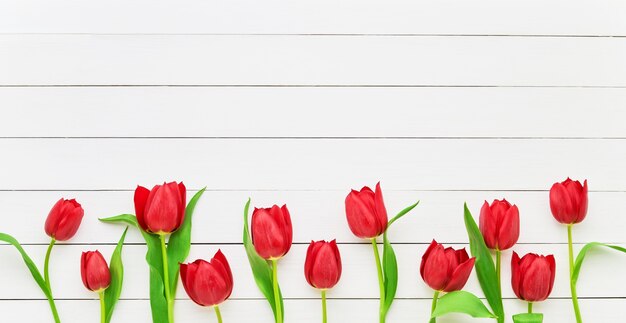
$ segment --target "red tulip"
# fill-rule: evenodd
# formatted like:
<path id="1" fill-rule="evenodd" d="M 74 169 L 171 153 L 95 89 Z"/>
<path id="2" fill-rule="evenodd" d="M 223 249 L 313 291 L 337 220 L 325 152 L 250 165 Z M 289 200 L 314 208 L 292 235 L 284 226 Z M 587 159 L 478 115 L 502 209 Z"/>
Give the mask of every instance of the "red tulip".
<path id="1" fill-rule="evenodd" d="M 481 209 L 480 216 L 480 230 L 484 238 L 487 247 L 491 249 L 504 250 L 511 248 L 518 240 L 520 228 L 519 215 L 519 211 L 516 205 L 512 205 L 505 199 L 501 200 L 494 200 L 490 206 L 486 200 Z"/>
<path id="2" fill-rule="evenodd" d="M 192 263 L 180 265 L 180 273 L 182 282 L 185 290 L 191 299 L 200 306 L 214 306 L 223 302 L 231 295 L 233 287 L 233 278 L 231 270 L 227 260 L 219 249 L 210 262 L 199 259 Z"/>
<path id="3" fill-rule="evenodd" d="M 84 211 L 80 204 L 74 199 L 67 200 L 62 198 L 54 205 L 49 214 L 45 223 L 45 232 L 52 238 L 59 241 L 66 241 L 73 237 L 76 233 L 81 223 L 84 213 Z"/>
<path id="4" fill-rule="evenodd" d="M 345 199 L 346 214 L 349 226 L 354 235 L 361 238 L 371 239 L 380 235 L 386 231 L 388 221 L 387 212 L 384 203 L 380 183 L 377 183 L 375 192 L 365 185 L 360 191 L 352 190 Z"/>
<path id="5" fill-rule="evenodd" d="M 281 258 L 290 250 L 293 238 L 292 225 L 289 212 L 285 204 L 281 207 L 275 205 L 270 208 L 255 208 L 252 215 L 251 228 L 252 242 L 257 253 L 263 258 L 268 260 Z"/>
<path id="6" fill-rule="evenodd" d="M 553 255 L 543 256 L 532 253 L 527 254 L 520 259 L 517 253 L 513 252 L 511 263 L 512 279 L 512 287 L 515 294 L 519 299 L 531 302 L 543 301 L 548 297 L 552 290 L 555 277 L 555 260 Z"/>
<path id="7" fill-rule="evenodd" d="M 550 208 L 555 219 L 559 222 L 565 224 L 572 224 L 582 222 L 586 216 L 588 204 L 588 199 L 587 194 L 588 190 L 587 181 L 585 180 L 583 185 L 578 181 L 573 181 L 568 177 L 563 183 L 554 183 L 550 191 Z"/>
<path id="8" fill-rule="evenodd" d="M 469 258 L 465 249 L 455 250 L 450 247 L 444 249 L 443 245 L 438 244 L 434 239 L 423 256 L 420 268 L 420 273 L 424 281 L 433 289 L 439 291 L 449 292 L 461 290 L 467 281 L 474 265 L 475 258 Z"/>
<path id="9" fill-rule="evenodd" d="M 156 185 L 150 190 L 141 186 L 136 187 L 134 198 L 137 221 L 141 228 L 145 231 L 158 234 L 166 234 L 171 233 L 177 230 L 183 222 L 185 214 L 186 200 L 186 189 L 183 183 L 170 182 L 162 185 Z"/>
<path id="10" fill-rule="evenodd" d="M 110 271 L 106 261 L 98 250 L 94 251 L 83 252 L 81 258 L 81 275 L 84 286 L 88 289 L 95 292 L 99 292 L 109 287 L 111 280 Z"/>
<path id="11" fill-rule="evenodd" d="M 339 251 L 335 240 L 330 241 L 332 242 L 320 241 L 314 242 L 312 241 L 308 248 L 305 263 L 304 271 L 307 282 L 313 287 L 319 289 L 329 289 L 335 286 L 341 277 L 342 265 Z"/>

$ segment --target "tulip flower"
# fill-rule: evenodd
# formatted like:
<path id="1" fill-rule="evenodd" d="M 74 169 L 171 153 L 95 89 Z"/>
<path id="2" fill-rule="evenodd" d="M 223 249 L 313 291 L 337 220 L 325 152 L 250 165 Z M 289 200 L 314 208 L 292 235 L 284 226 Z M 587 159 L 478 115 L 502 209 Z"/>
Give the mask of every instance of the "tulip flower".
<path id="1" fill-rule="evenodd" d="M 313 287 L 321 291 L 322 303 L 323 323 L 327 323 L 326 302 L 326 290 L 335 286 L 341 277 L 342 265 L 339 251 L 335 239 L 330 242 L 323 241 L 311 242 L 307 250 L 306 258 L 304 268 L 305 277 L 308 283 Z"/>
<path id="2" fill-rule="evenodd" d="M 384 323 L 386 319 L 386 315 L 392 302 L 395 294 L 387 295 L 388 285 L 397 286 L 397 278 L 390 282 L 385 280 L 385 276 L 397 277 L 397 267 L 395 263 L 395 258 L 389 262 L 382 262 L 378 248 L 377 237 L 383 234 L 383 256 L 387 253 L 393 253 L 393 249 L 387 239 L 386 232 L 388 228 L 392 223 L 412 210 L 419 202 L 412 205 L 399 212 L 391 221 L 388 220 L 387 211 L 384 202 L 380 182 L 378 182 L 374 192 L 366 185 L 359 191 L 352 189 L 345 199 L 345 206 L 347 222 L 350 229 L 354 235 L 360 238 L 370 240 L 373 248 L 376 263 L 378 278 L 380 298 L 379 313 L 379 322 Z M 387 275 L 390 270 L 392 273 Z"/>
<path id="3" fill-rule="evenodd" d="M 233 276 L 227 259 L 219 249 L 210 262 L 200 259 L 188 264 L 180 264 L 180 271 L 181 279 L 185 290 L 191 299 L 197 304 L 201 306 L 210 306 L 214 308 L 219 323 L 223 322 L 222 321 L 219 305 L 229 298 L 232 292 L 233 286 Z"/>
<path id="4" fill-rule="evenodd" d="M 384 203 L 380 183 L 377 183 L 375 192 L 365 185 L 360 191 L 352 190 L 347 196 L 345 202 L 346 213 L 348 224 L 352 232 L 359 238 L 370 239 L 377 237 L 385 232 L 388 222 L 387 212 Z"/>
<path id="5" fill-rule="evenodd" d="M 183 183 L 172 182 L 161 185 L 156 185 L 150 190 L 141 186 L 137 186 L 134 196 L 134 200 L 137 222 L 141 229 L 148 233 L 158 235 L 160 241 L 163 264 L 163 275 L 164 291 L 167 305 L 168 323 L 174 323 L 174 318 L 173 312 L 174 296 L 170 290 L 169 265 L 166 240 L 166 236 L 177 230 L 182 224 L 184 220 L 186 207 L 186 188 Z"/>
<path id="6" fill-rule="evenodd" d="M 568 178 L 560 183 L 554 183 L 550 190 L 550 208 L 554 218 L 559 222 L 567 225 L 568 239 L 569 265 L 570 275 L 570 287 L 575 315 L 577 323 L 582 323 L 582 320 L 578 302 L 575 282 L 572 279 L 574 268 L 573 264 L 574 260 L 572 230 L 572 226 L 583 221 L 586 216 L 588 204 L 588 188 L 586 179 L 582 185 L 579 181 L 574 181 Z"/>
<path id="7" fill-rule="evenodd" d="M 48 236 L 57 241 L 65 241 L 71 239 L 76 233 L 81 223 L 84 213 L 84 211 L 80 204 L 74 199 L 67 200 L 62 198 L 55 204 L 49 213 L 45 223 L 45 231 Z"/>
<path id="8" fill-rule="evenodd" d="M 183 222 L 185 214 L 186 200 L 186 189 L 183 183 L 170 182 L 162 185 L 156 185 L 150 190 L 142 186 L 138 186 L 135 191 L 134 199 L 137 222 L 144 231 L 161 235 L 169 234 L 177 230 Z"/>
<path id="9" fill-rule="evenodd" d="M 98 250 L 94 251 L 83 252 L 81 258 L 81 276 L 84 286 L 89 290 L 95 292 L 99 295 L 101 308 L 101 323 L 106 323 L 106 310 L 104 290 L 108 288 L 111 282 L 111 276 L 109 268 L 106 261 L 100 252 Z"/>
<path id="10" fill-rule="evenodd" d="M 274 260 L 279 259 L 285 255 L 290 249 L 292 244 L 292 227 L 290 215 L 286 205 L 279 207 L 275 205 L 270 208 L 255 208 L 252 215 L 251 225 L 252 241 L 256 251 L 261 257 L 267 260 Z"/>
<path id="11" fill-rule="evenodd" d="M 513 252 L 511 263 L 511 268 L 512 276 L 511 280 L 512 288 L 516 296 L 520 299 L 528 302 L 528 312 L 532 314 L 532 306 L 533 302 L 538 302 L 547 299 L 552 290 L 555 278 L 555 259 L 553 255 L 544 256 L 531 253 L 525 255 L 520 259 L 517 253 Z"/>
<path id="12" fill-rule="evenodd" d="M 449 292 L 461 290 L 467 281 L 474 265 L 475 258 L 470 258 L 464 248 L 457 250 L 450 247 L 445 248 L 440 244 L 433 240 L 423 256 L 420 266 L 420 274 L 426 284 L 434 290 L 432 312 L 435 308 L 440 292 Z M 430 322 L 434 322 L 433 318 Z"/>
<path id="13" fill-rule="evenodd" d="M 292 225 L 289 211 L 285 204 L 281 207 L 274 205 L 270 208 L 255 208 L 252 215 L 251 224 L 251 229 L 252 243 L 257 254 L 261 257 L 271 262 L 272 276 L 272 280 L 277 322 L 282 323 L 283 315 L 280 295 L 278 281 L 277 261 L 285 255 L 291 248 L 293 237 Z"/>
<path id="14" fill-rule="evenodd" d="M 501 292 L 501 251 L 511 248 L 517 241 L 519 237 L 520 228 L 519 211 L 517 205 L 512 205 L 505 199 L 501 200 L 494 200 L 490 206 L 486 200 L 481 209 L 479 221 L 480 230 L 484 239 L 486 246 L 490 249 L 495 250 L 496 258 L 496 270 L 498 285 Z"/>

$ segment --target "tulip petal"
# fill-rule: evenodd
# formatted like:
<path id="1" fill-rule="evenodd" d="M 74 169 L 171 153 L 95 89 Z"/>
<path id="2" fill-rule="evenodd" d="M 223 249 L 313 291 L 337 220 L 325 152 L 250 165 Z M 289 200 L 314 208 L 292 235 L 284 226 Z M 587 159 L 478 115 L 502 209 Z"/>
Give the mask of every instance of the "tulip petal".
<path id="1" fill-rule="evenodd" d="M 471 258 L 460 264 L 453 272 L 450 280 L 447 285 L 444 289 L 445 292 L 457 291 L 462 289 L 466 283 L 473 268 L 475 262 L 475 258 Z"/>
<path id="2" fill-rule="evenodd" d="M 495 218 L 490 206 L 486 200 L 481 209 L 479 219 L 479 227 L 488 248 L 493 249 L 497 248 L 497 219 Z"/>
<path id="3" fill-rule="evenodd" d="M 134 196 L 135 211 L 138 224 L 145 231 L 149 230 L 148 229 L 144 220 L 145 209 L 146 203 L 151 192 L 146 188 L 141 186 L 137 186 Z"/>
<path id="4" fill-rule="evenodd" d="M 375 212 L 374 194 L 369 188 L 364 187 L 360 193 L 354 190 L 352 190 L 345 199 L 346 215 L 350 229 L 357 237 L 364 238 L 372 238 L 377 236 L 381 233 L 379 229 L 380 220 L 376 217 Z"/>
<path id="5" fill-rule="evenodd" d="M 512 288 L 517 298 L 522 299 L 522 297 L 520 293 L 521 279 L 521 273 L 519 267 L 520 259 L 518 255 L 514 250 L 512 255 L 511 262 L 511 270 L 512 276 L 511 280 Z"/>
<path id="6" fill-rule="evenodd" d="M 578 207 L 578 215 L 576 220 L 576 224 L 582 222 L 585 218 L 587 213 L 588 207 L 588 189 L 587 180 L 584 181 L 583 189 L 581 193 L 580 192 L 581 196 Z"/>
<path id="7" fill-rule="evenodd" d="M 443 290 L 446 286 L 448 282 L 449 262 L 448 258 L 445 253 L 443 246 L 437 244 L 429 254 L 428 259 L 426 257 L 423 272 L 423 277 L 426 283 L 434 290 Z"/>
<path id="8" fill-rule="evenodd" d="M 430 254 L 435 248 L 438 244 L 434 239 L 433 239 L 431 243 L 427 249 L 422 257 L 422 260 L 420 264 L 420 274 L 423 279 L 425 279 L 424 274 L 424 267 L 427 260 L 430 255 Z"/>
<path id="9" fill-rule="evenodd" d="M 79 228 L 82 221 L 84 215 L 84 211 L 79 203 L 77 208 L 74 204 L 66 203 L 66 206 L 64 207 L 62 212 L 64 215 L 59 222 L 56 230 L 55 235 L 56 240 L 60 241 L 64 241 L 68 240 L 75 235 Z"/>
<path id="10" fill-rule="evenodd" d="M 565 224 L 569 224 L 574 223 L 575 219 L 571 217 L 572 212 L 574 208 L 573 202 L 568 195 L 567 190 L 563 184 L 559 183 L 554 183 L 550 191 L 550 205 L 551 211 L 556 220 L 561 223 Z"/>
<path id="11" fill-rule="evenodd" d="M 378 182 L 375 189 L 375 196 L 374 201 L 375 203 L 376 217 L 378 221 L 378 226 L 382 234 L 386 230 L 388 222 L 388 217 L 380 185 L 380 182 Z"/>
<path id="12" fill-rule="evenodd" d="M 497 245 L 500 250 L 506 250 L 512 247 L 518 241 L 520 230 L 519 210 L 517 206 L 513 204 L 502 217 L 498 232 Z"/>

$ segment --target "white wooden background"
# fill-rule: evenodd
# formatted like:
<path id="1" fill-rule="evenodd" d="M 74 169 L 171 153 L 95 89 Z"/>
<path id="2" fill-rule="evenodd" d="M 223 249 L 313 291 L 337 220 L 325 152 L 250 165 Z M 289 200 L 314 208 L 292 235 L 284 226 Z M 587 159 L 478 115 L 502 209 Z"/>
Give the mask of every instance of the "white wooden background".
<path id="1" fill-rule="evenodd" d="M 349 190 L 381 181 L 390 214 L 419 199 L 420 206 L 390 231 L 399 259 L 401 282 L 388 322 L 427 322 L 431 293 L 419 276 L 419 259 L 432 238 L 461 247 L 468 242 L 462 220 L 462 205 L 465 200 L 477 217 L 482 201 L 505 197 L 519 206 L 523 225 L 517 252 L 553 253 L 557 258 L 557 280 L 550 300 L 536 306 L 549 322 L 573 322 L 567 279 L 566 232 L 550 215 L 547 191 L 552 183 L 569 176 L 590 181 L 589 217 L 573 231 L 577 245 L 598 240 L 626 246 L 626 3 L 622 0 L 458 0 L 266 0 L 183 1 L 145 0 L 1 0 L 0 9 L 0 230 L 14 234 L 41 265 L 47 242 L 42 226 L 50 206 L 61 196 L 78 198 L 87 212 L 77 237 L 55 248 L 52 263 L 52 283 L 63 322 L 96 322 L 99 302 L 82 286 L 79 274 L 80 252 L 98 248 L 109 258 L 123 227 L 100 224 L 97 218 L 133 211 L 132 192 L 136 184 L 150 185 L 167 180 L 183 180 L 191 190 L 209 186 L 195 213 L 191 259 L 210 256 L 221 247 L 235 271 L 235 287 L 231 300 L 223 305 L 224 322 L 272 322 L 271 311 L 254 284 L 241 243 L 242 207 L 248 196 L 257 207 L 287 202 L 294 220 L 294 248 L 279 265 L 287 322 L 320 322 L 319 295 L 306 284 L 302 270 L 307 243 L 312 239 L 338 239 L 344 262 L 342 282 L 329 294 L 330 322 L 376 322 L 378 288 L 370 247 L 352 236 L 345 221 L 343 199 Z M 602 251 L 590 254 L 581 274 L 579 291 L 584 322 L 620 322 L 626 314 L 626 256 Z M 0 313 L 6 322 L 51 322 L 47 303 L 12 247 L 0 245 Z M 126 271 L 124 289 L 113 321 L 150 323 L 147 269 L 140 234 L 130 232 L 123 256 Z M 214 314 L 193 304 L 180 288 L 175 312 L 179 322 L 212 322 Z M 508 284 L 510 251 L 506 253 L 503 271 L 506 314 L 524 311 L 525 304 L 516 300 Z M 471 322 L 465 316 L 449 316 L 440 322 Z M 481 294 L 474 274 L 466 289 Z"/>

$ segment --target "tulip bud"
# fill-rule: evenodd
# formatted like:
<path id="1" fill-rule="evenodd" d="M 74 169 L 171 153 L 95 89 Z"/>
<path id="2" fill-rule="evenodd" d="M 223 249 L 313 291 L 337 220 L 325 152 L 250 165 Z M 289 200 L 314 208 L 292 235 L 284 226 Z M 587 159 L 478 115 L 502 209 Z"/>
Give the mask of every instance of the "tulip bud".
<path id="1" fill-rule="evenodd" d="M 360 191 L 352 190 L 347 196 L 345 202 L 346 213 L 348 224 L 353 234 L 360 238 L 370 239 L 378 236 L 384 233 L 387 227 L 388 220 L 387 213 L 384 203 L 380 183 L 377 183 L 375 192 L 365 185 Z"/>
<path id="2" fill-rule="evenodd" d="M 76 233 L 81 223 L 84 213 L 84 211 L 80 204 L 74 199 L 67 200 L 62 198 L 54 205 L 49 214 L 45 223 L 45 232 L 52 238 L 59 241 L 66 241 L 73 237 Z"/>
<path id="3" fill-rule="evenodd" d="M 225 301 L 231 295 L 233 287 L 233 278 L 231 270 L 227 260 L 219 249 L 210 262 L 199 259 L 192 263 L 180 265 L 180 272 L 182 283 L 186 292 L 193 301 L 199 305 L 204 306 L 215 306 Z"/>
<path id="4" fill-rule="evenodd" d="M 455 250 L 450 247 L 444 249 L 443 245 L 438 244 L 434 239 L 423 256 L 420 267 L 420 274 L 424 281 L 434 290 L 439 291 L 450 292 L 460 290 L 465 286 L 474 265 L 475 258 L 469 258 L 465 249 Z"/>
<path id="5" fill-rule="evenodd" d="M 553 255 L 543 256 L 532 253 L 527 254 L 520 259 L 517 253 L 513 252 L 511 263 L 512 281 L 512 287 L 515 294 L 519 299 L 531 302 L 543 301 L 548 297 L 552 290 L 555 278 L 555 260 Z"/>
<path id="6" fill-rule="evenodd" d="M 519 211 L 516 205 L 512 205 L 505 199 L 501 200 L 494 200 L 490 206 L 486 200 L 481 209 L 479 222 L 480 224 L 480 230 L 484 238 L 487 247 L 491 249 L 501 250 L 505 250 L 510 248 L 518 241 L 520 229 L 519 215 Z"/>
<path id="7" fill-rule="evenodd" d="M 285 204 L 281 207 L 275 205 L 270 208 L 255 208 L 252 215 L 251 224 L 251 228 L 252 242 L 257 253 L 263 258 L 269 260 L 281 258 L 290 250 L 293 238 L 292 225 L 289 212 Z"/>
<path id="8" fill-rule="evenodd" d="M 150 190 L 141 186 L 136 187 L 134 198 L 136 217 L 139 225 L 144 231 L 161 235 L 171 233 L 177 230 L 183 222 L 185 214 L 186 202 L 186 189 L 183 183 L 170 182 L 162 185 L 156 185 Z"/>
<path id="9" fill-rule="evenodd" d="M 314 242 L 312 241 L 307 250 L 304 271 L 306 280 L 312 287 L 325 290 L 334 287 L 341 277 L 342 265 L 339 251 L 335 240 L 330 241 L 332 242 L 320 241 Z"/>
<path id="10" fill-rule="evenodd" d="M 558 183 L 554 183 L 550 191 L 550 206 L 552 214 L 557 221 L 563 224 L 572 224 L 582 222 L 586 216 L 588 203 L 588 198 L 587 194 L 588 190 L 587 181 L 584 181 L 584 186 L 578 181 L 573 181 L 568 177 L 564 182 Z"/>
<path id="11" fill-rule="evenodd" d="M 106 261 L 98 250 L 94 251 L 83 252 L 81 258 L 81 275 L 84 286 L 88 289 L 95 292 L 100 292 L 109 287 L 111 280 L 110 271 Z"/>

